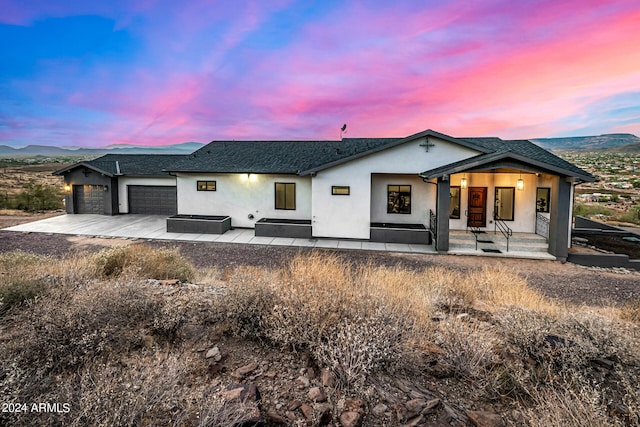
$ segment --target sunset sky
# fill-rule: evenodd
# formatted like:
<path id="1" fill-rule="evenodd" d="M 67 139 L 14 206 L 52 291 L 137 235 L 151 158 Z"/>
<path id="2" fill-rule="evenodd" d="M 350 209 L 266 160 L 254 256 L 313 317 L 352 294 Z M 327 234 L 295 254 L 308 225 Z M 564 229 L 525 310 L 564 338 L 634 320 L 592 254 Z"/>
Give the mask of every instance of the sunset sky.
<path id="1" fill-rule="evenodd" d="M 97 147 L 113 144 L 161 145 L 192 141 L 203 142 L 219 139 L 339 139 L 341 124 L 348 124 L 346 137 L 398 137 L 430 129 L 454 136 L 497 136 L 505 139 L 589 135 L 620 132 L 640 134 L 640 1 L 579 0 L 412 1 L 265 1 L 45 0 L 0 0 L 0 144 L 18 147 L 30 144 Z"/>

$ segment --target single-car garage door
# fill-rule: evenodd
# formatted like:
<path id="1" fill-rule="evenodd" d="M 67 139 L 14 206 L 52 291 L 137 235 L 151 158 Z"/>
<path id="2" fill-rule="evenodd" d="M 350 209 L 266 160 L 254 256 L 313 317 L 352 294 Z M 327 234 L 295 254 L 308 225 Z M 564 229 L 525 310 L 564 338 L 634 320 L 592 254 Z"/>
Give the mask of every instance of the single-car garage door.
<path id="1" fill-rule="evenodd" d="M 73 193 L 75 209 L 75 212 L 79 214 L 104 214 L 104 193 L 103 186 L 99 185 L 73 185 Z"/>
<path id="2" fill-rule="evenodd" d="M 175 186 L 146 186 L 130 185 L 128 188 L 128 195 L 129 213 L 134 214 L 161 215 L 173 215 L 177 214 L 177 192 Z"/>

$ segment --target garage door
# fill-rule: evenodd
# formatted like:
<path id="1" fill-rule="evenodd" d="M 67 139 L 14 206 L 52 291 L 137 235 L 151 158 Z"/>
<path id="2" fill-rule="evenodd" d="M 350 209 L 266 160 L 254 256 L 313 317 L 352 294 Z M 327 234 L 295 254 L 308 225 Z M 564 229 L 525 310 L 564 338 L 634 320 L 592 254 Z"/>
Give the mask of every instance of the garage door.
<path id="1" fill-rule="evenodd" d="M 134 214 L 161 215 L 175 215 L 177 212 L 177 192 L 175 186 L 128 186 L 128 193 L 129 213 Z"/>
<path id="2" fill-rule="evenodd" d="M 75 207 L 75 212 L 79 214 L 104 214 L 104 193 L 103 186 L 99 185 L 74 185 L 73 188 L 74 203 Z"/>

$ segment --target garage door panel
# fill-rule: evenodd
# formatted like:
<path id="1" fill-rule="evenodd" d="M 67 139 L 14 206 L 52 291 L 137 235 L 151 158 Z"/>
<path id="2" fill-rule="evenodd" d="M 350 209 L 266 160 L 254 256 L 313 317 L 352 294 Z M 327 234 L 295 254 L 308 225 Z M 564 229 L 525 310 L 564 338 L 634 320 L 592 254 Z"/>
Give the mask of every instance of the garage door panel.
<path id="1" fill-rule="evenodd" d="M 73 191 L 76 214 L 104 214 L 104 194 L 103 187 L 99 185 L 73 185 Z"/>
<path id="2" fill-rule="evenodd" d="M 128 191 L 129 213 L 133 214 L 174 215 L 177 213 L 177 191 L 175 186 L 143 186 L 133 185 L 128 187 Z"/>

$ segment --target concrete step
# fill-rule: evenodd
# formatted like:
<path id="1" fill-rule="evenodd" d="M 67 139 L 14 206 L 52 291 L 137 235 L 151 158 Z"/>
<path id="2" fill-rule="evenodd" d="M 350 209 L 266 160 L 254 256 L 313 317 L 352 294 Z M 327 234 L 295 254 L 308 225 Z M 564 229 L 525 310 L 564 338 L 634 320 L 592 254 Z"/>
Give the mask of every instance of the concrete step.
<path id="1" fill-rule="evenodd" d="M 525 236 L 512 236 L 509 240 L 509 251 L 522 252 L 535 252 L 546 253 L 548 250 L 548 244 L 545 239 L 539 236 L 532 237 L 527 235 Z M 487 233 L 478 235 L 478 251 L 484 248 L 489 249 L 498 249 L 506 252 L 507 242 L 505 237 L 500 234 L 496 235 Z M 449 245 L 450 251 L 459 249 L 464 250 L 476 250 L 476 244 L 474 234 L 469 233 L 471 237 L 457 234 L 450 235 Z M 482 241 L 490 241 L 493 243 L 484 242 Z"/>

